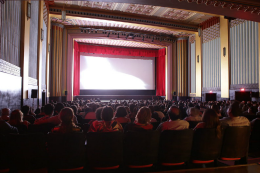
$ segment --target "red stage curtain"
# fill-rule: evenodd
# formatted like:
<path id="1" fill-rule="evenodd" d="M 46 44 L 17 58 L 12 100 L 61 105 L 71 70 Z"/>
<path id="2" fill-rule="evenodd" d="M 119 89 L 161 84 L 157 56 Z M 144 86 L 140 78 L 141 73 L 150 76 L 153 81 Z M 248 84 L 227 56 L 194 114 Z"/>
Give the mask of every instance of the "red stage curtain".
<path id="1" fill-rule="evenodd" d="M 74 43 L 74 80 L 73 95 L 76 96 L 80 94 L 80 55 L 79 46 L 77 42 L 75 40 Z"/>
<path id="2" fill-rule="evenodd" d="M 74 43 L 74 90 L 73 95 L 75 96 L 79 95 L 80 91 L 80 52 L 90 53 L 101 54 L 120 55 L 131 56 L 155 57 L 157 57 L 157 61 L 156 70 L 157 71 L 156 76 L 156 95 L 159 96 L 165 96 L 165 49 L 156 50 L 138 49 L 119 48 L 111 47 L 95 46 L 82 44 L 78 44 L 75 40 Z"/>
<path id="3" fill-rule="evenodd" d="M 157 64 L 156 67 L 156 96 L 165 96 L 165 48 L 163 49 L 158 50 Z"/>
<path id="4" fill-rule="evenodd" d="M 158 57 L 158 50 L 154 50 L 140 49 L 122 48 L 108 47 L 100 46 L 96 46 L 81 44 L 79 44 L 79 51 L 82 52 L 88 53 L 103 54 L 117 55 L 134 56 L 152 57 Z"/>

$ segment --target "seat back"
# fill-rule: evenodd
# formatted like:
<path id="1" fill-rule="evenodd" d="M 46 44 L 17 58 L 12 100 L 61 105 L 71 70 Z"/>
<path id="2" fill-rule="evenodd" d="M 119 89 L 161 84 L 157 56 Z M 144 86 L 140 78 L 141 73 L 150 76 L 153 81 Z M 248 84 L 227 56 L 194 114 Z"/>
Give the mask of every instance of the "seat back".
<path id="1" fill-rule="evenodd" d="M 234 126 L 230 127 L 227 127 L 225 130 L 223 141 L 222 149 L 221 153 L 221 157 L 230 158 L 241 158 L 246 156 L 248 151 L 249 140 L 251 127 L 249 126 Z"/>
<path id="2" fill-rule="evenodd" d="M 184 130 L 167 130 L 162 132 L 160 136 L 159 156 L 159 162 L 162 163 L 179 163 L 188 161 L 190 158 L 191 151 L 193 138 L 193 130 L 191 129 L 188 129 Z"/>
<path id="3" fill-rule="evenodd" d="M 10 168 L 9 167 L 9 162 L 10 164 L 9 158 L 7 140 L 5 136 L 1 135 L 0 136 L 0 173 L 2 169 L 3 170 Z"/>
<path id="4" fill-rule="evenodd" d="M 220 138 L 217 137 L 216 129 L 214 128 L 211 129 L 207 128 L 198 128 L 194 133 L 192 148 L 192 152 L 191 154 L 192 160 L 214 160 L 218 158 L 219 158 L 221 150 L 222 143 L 223 137 L 223 131 Z"/>
<path id="5" fill-rule="evenodd" d="M 154 122 L 150 123 L 153 125 L 153 130 L 156 130 L 160 123 L 161 122 Z"/>
<path id="6" fill-rule="evenodd" d="M 87 157 L 87 163 L 92 167 L 112 167 L 118 165 L 122 163 L 123 155 L 123 133 L 121 132 L 91 132 L 87 134 L 87 149 L 86 153 Z"/>
<path id="7" fill-rule="evenodd" d="M 145 132 L 127 132 L 125 136 L 124 145 L 124 160 L 125 164 L 130 165 L 147 165 L 152 164 L 157 162 L 159 144 L 160 132 L 156 131 L 147 131 Z"/>
<path id="8" fill-rule="evenodd" d="M 200 124 L 200 121 L 188 121 L 189 123 L 189 128 L 192 129 L 196 127 L 199 122 Z"/>
<path id="9" fill-rule="evenodd" d="M 32 170 L 46 168 L 48 159 L 47 158 L 47 154 L 45 142 L 45 138 L 43 134 L 21 134 L 17 135 L 11 135 L 7 136 L 9 152 L 10 162 L 12 170 Z"/>
<path id="10" fill-rule="evenodd" d="M 85 162 L 85 138 L 83 133 L 79 132 L 77 133 L 59 134 L 51 133 L 47 135 L 47 143 L 49 159 L 51 168 L 56 169 L 71 169 L 76 168 L 83 167 Z"/>
<path id="11" fill-rule="evenodd" d="M 44 123 L 46 124 L 33 125 L 29 125 L 28 128 L 28 133 L 41 133 L 46 134 L 50 132 L 51 132 L 51 131 L 55 126 L 54 124 L 50 123 Z"/>
<path id="12" fill-rule="evenodd" d="M 260 142 L 260 119 L 256 119 L 254 122 L 254 125 L 251 132 L 250 139 L 251 140 L 255 142 Z"/>

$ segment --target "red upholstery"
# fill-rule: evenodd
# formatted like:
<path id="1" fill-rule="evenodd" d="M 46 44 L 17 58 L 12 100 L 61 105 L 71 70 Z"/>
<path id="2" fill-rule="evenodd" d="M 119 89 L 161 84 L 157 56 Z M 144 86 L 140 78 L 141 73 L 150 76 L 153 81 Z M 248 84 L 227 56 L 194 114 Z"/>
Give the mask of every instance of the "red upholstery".
<path id="1" fill-rule="evenodd" d="M 81 170 L 85 167 L 79 167 L 77 168 L 64 169 L 57 169 L 60 171 L 74 171 Z"/>
<path id="2" fill-rule="evenodd" d="M 19 173 L 48 173 L 48 169 L 46 168 L 41 168 L 43 169 L 29 170 L 20 170 Z"/>
<path id="3" fill-rule="evenodd" d="M 207 161 L 201 160 L 193 160 L 192 163 L 198 164 L 202 164 L 211 163 L 215 161 L 213 160 L 205 160 Z"/>
<path id="4" fill-rule="evenodd" d="M 223 160 L 230 161 L 240 160 L 242 158 L 229 158 L 222 157 L 219 159 Z"/>
<path id="5" fill-rule="evenodd" d="M 105 167 L 93 167 L 94 170 L 108 170 L 115 169 L 119 168 L 119 165 L 115 165 L 117 166 Z"/>
<path id="6" fill-rule="evenodd" d="M 146 168 L 154 166 L 152 165 L 154 164 L 150 164 L 148 165 L 128 165 L 129 168 Z"/>
<path id="7" fill-rule="evenodd" d="M 161 163 L 161 165 L 166 166 L 171 166 L 182 165 L 186 162 L 181 162 L 179 163 Z"/>
<path id="8" fill-rule="evenodd" d="M 0 173 L 4 173 L 9 172 L 10 169 L 8 168 L 9 169 L 4 169 L 0 170 Z"/>

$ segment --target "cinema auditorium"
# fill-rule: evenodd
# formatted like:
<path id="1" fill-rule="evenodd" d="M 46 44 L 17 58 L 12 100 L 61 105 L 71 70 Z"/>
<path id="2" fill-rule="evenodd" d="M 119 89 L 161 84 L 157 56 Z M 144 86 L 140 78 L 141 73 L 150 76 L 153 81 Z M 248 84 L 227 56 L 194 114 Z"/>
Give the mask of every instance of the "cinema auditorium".
<path id="1" fill-rule="evenodd" d="M 106 172 L 120 172 L 225 173 L 260 173 L 260 103 L 259 93 L 260 83 L 260 0 L 84 0 L 80 1 L 46 0 L 0 0 L 0 173 Z"/>

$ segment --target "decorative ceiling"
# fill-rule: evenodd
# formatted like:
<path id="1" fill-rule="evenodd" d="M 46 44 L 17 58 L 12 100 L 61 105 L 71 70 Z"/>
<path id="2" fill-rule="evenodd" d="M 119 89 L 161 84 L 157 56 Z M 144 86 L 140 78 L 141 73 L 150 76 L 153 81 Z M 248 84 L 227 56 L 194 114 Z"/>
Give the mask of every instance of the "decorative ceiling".
<path id="1" fill-rule="evenodd" d="M 115 46 L 128 47 L 141 48 L 156 49 L 160 49 L 164 47 L 164 46 L 154 44 L 138 42 L 124 40 L 120 40 L 104 39 L 92 39 L 88 38 L 90 39 L 76 39 L 74 40 L 80 43 L 94 44 L 99 45 L 106 45 Z"/>
<path id="2" fill-rule="evenodd" d="M 86 27 L 101 28 L 99 27 L 110 29 L 114 29 L 116 30 L 118 28 L 122 29 L 126 29 L 138 32 L 148 32 L 160 34 L 161 33 L 169 35 L 172 35 L 176 37 L 187 37 L 193 34 L 188 33 L 164 29 L 154 28 L 148 27 L 144 27 L 136 25 L 126 24 L 122 22 L 109 21 L 96 19 L 72 19 L 68 18 L 65 20 L 64 21 L 61 19 L 53 17 L 52 20 L 52 22 L 56 22 L 67 26 L 79 26 Z"/>
<path id="3" fill-rule="evenodd" d="M 212 17 L 211 15 L 199 13 L 196 12 L 177 9 L 164 7 L 148 5 L 134 4 L 124 3 L 104 2 L 82 1 L 65 1 L 55 0 L 53 1 L 57 4 L 62 4 L 68 6 L 75 5 L 80 7 L 84 7 L 95 8 L 114 11 L 118 11 L 128 13 L 138 14 L 156 17 L 169 19 L 178 22 L 197 25 Z"/>

